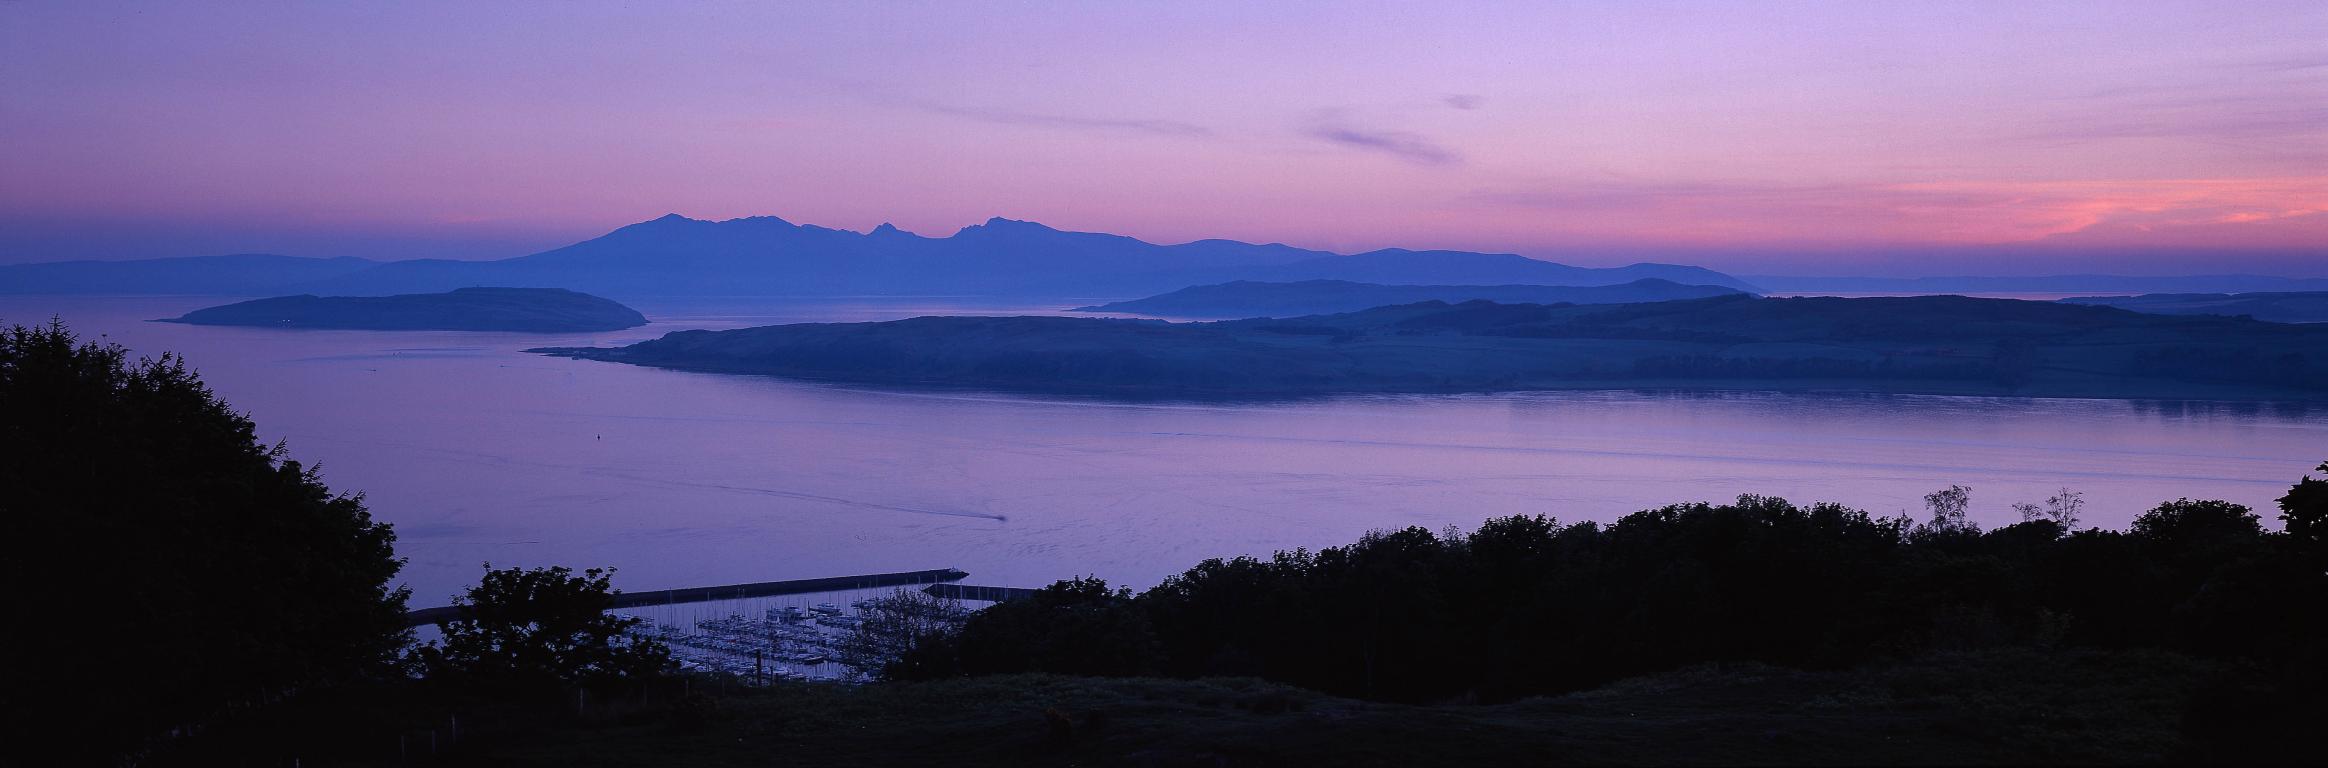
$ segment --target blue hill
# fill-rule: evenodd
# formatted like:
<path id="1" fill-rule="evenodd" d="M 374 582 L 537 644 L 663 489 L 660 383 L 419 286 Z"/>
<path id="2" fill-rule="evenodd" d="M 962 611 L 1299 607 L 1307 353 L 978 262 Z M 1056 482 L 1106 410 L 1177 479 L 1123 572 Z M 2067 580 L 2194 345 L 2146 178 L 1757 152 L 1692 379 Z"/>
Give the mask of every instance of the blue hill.
<path id="1" fill-rule="evenodd" d="M 1236 280 L 1291 281 L 1325 279 L 1403 285 L 1617 285 L 1650 278 L 1752 291 L 1754 287 L 1734 277 L 1697 267 L 1651 263 L 1609 268 L 1577 267 L 1510 254 L 1392 249 L 1349 255 L 1286 246 L 1213 239 L 1166 245 L 1114 234 L 1064 231 L 1032 222 L 995 218 L 942 237 L 926 237 L 886 225 L 864 232 L 797 224 L 772 216 L 709 221 L 670 215 L 620 228 L 600 237 L 526 256 L 486 262 L 425 259 L 385 262 L 264 256 L 206 257 L 129 262 L 73 262 L 0 267 L 0 293 L 135 293 L 387 295 L 483 286 L 561 288 L 617 297 L 909 295 L 1060 297 L 1128 297 Z"/>

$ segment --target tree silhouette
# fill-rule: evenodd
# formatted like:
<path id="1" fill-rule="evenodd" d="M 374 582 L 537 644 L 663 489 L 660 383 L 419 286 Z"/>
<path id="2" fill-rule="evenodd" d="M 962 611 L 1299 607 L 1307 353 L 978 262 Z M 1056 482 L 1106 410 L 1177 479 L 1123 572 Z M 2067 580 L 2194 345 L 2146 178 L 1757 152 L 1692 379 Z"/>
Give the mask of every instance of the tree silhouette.
<path id="1" fill-rule="evenodd" d="M 1835 504 L 1797 505 L 1778 498 L 1746 495 L 1729 504 L 1676 505 L 1629 514 L 1611 524 L 1562 524 L 1546 516 L 1498 517 L 1469 534 L 1412 528 L 1367 534 L 1351 545 L 1203 562 L 1135 597 L 1094 580 L 1073 580 L 975 614 L 952 637 L 917 647 L 907 677 L 1039 671 L 1078 674 L 1252 675 L 1338 694 L 1402 701 L 1499 700 L 1586 688 L 1616 679 L 1706 662 L 1750 661 L 1806 667 L 1842 667 L 1931 650 L 1972 651 L 2001 648 L 2155 648 L 2232 661 L 2312 669 L 2328 630 L 2321 610 L 2328 586 L 2318 567 L 2299 568 L 2286 534 L 2265 531 L 2250 509 L 2223 501 L 2176 500 L 2142 513 L 2127 531 L 2067 529 L 2081 514 L 2078 495 L 2065 491 L 2030 509 L 2029 521 L 1984 532 L 1964 519 L 1969 492 L 1955 486 L 1931 495 L 1932 519 L 1882 518 Z M 2309 480 L 2290 493 L 2289 507 L 2312 511 L 2327 483 Z"/>
<path id="2" fill-rule="evenodd" d="M 1926 494 L 1924 498 L 1930 517 L 1925 523 L 1916 526 L 1908 532 L 1912 536 L 1925 539 L 1945 539 L 1980 535 L 1981 530 L 1978 525 L 1969 521 L 1968 513 L 1971 489 L 1960 485 L 1952 485 L 1948 488 Z"/>
<path id="3" fill-rule="evenodd" d="M 430 678 L 519 692 L 545 690 L 568 684 L 602 684 L 633 681 L 665 672 L 671 665 L 669 649 L 661 643 L 627 634 L 641 621 L 609 614 L 615 592 L 611 585 L 613 569 L 588 569 L 577 575 L 567 567 L 493 569 L 489 568 L 479 584 L 455 601 L 456 616 L 438 624 L 444 638 L 415 650 L 414 659 Z"/>
<path id="4" fill-rule="evenodd" d="M 998 604 L 971 615 L 962 633 L 952 637 L 931 637 L 908 653 L 899 670 L 915 670 L 924 675 L 943 675 L 961 669 L 983 672 L 1038 672 L 1106 676 L 1142 675 L 1154 672 L 1159 651 L 1147 618 L 1136 610 L 1129 590 L 1110 590 L 1106 582 L 1093 577 L 1059 581 L 1028 598 Z"/>
<path id="5" fill-rule="evenodd" d="M 389 525 L 371 520 L 359 497 L 333 493 L 317 473 L 256 440 L 253 422 L 229 409 L 174 355 L 131 362 L 119 345 L 81 342 L 60 322 L 0 331 L 0 577 L 15 591 L 11 611 L 23 621 L 0 635 L 1 683 L 11 752 L 39 745 L 86 751 L 85 759 L 123 758 L 156 747 L 169 732 L 190 732 L 226 713 L 386 674 L 402 641 L 403 591 L 387 586 L 400 567 Z"/>
<path id="6" fill-rule="evenodd" d="M 2085 502 L 2082 493 L 2064 487 L 2055 495 L 2046 500 L 2045 518 L 2055 523 L 2065 532 L 2073 530 L 2080 521 Z"/>
<path id="7" fill-rule="evenodd" d="M 938 597 L 916 590 L 899 589 L 888 595 L 876 598 L 864 606 L 859 615 L 861 622 L 841 641 L 836 649 L 842 662 L 874 680 L 913 676 L 910 670 L 892 670 L 893 666 L 909 662 L 915 650 L 924 644 L 948 642 L 969 614 L 959 601 Z"/>
<path id="8" fill-rule="evenodd" d="M 2307 474 L 2284 496 L 2277 500 L 2282 512 L 2281 518 L 2286 533 L 2300 549 L 2304 550 L 2316 569 L 2328 569 L 2328 479 L 2316 479 Z M 2328 462 L 2318 466 L 2317 470 L 2328 474 Z"/>

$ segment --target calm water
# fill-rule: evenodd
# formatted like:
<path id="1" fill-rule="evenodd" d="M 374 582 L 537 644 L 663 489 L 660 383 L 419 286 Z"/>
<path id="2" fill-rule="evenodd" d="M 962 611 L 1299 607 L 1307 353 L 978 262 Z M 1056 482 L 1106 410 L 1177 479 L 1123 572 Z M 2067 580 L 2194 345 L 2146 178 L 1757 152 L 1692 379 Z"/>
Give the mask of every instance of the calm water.
<path id="1" fill-rule="evenodd" d="M 1143 587 L 1202 558 L 1337 544 L 1383 526 L 1470 527 L 1487 516 L 1543 512 L 1567 520 L 1607 520 L 1642 507 L 1755 493 L 1850 504 L 1885 514 L 1920 507 L 1921 494 L 1952 483 L 1972 486 L 1975 517 L 1989 525 L 2015 519 L 2008 506 L 2068 486 L 2087 493 L 2089 522 L 2116 527 L 2155 502 L 2180 496 L 2224 498 L 2266 510 L 2293 480 L 2328 456 L 2328 411 L 2294 406 L 1896 396 L 1610 393 L 1362 397 L 1270 405 L 1124 404 L 988 395 L 872 391 L 538 357 L 517 350 L 545 345 L 626 343 L 682 328 L 719 328 L 798 320 L 881 319 L 960 309 L 933 302 L 842 301 L 769 307 L 642 306 L 656 324 L 624 332 L 563 336 L 210 328 L 142 322 L 221 302 L 214 299 L 0 297 L 0 323 L 62 317 L 85 335 L 103 334 L 140 352 L 180 351 L 216 390 L 303 461 L 320 462 L 332 487 L 365 493 L 376 516 L 396 524 L 416 605 L 438 604 L 478 575 L 480 565 L 618 565 L 620 586 L 642 589 L 953 566 L 972 572 L 971 583 L 1034 585 L 1085 573 Z"/>

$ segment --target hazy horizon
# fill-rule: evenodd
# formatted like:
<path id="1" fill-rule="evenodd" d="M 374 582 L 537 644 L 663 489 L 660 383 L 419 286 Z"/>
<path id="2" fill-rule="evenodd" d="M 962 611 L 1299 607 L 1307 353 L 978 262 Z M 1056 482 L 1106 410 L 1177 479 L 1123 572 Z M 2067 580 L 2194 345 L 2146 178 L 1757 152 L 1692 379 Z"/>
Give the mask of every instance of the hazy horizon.
<path id="1" fill-rule="evenodd" d="M 2224 262 L 2185 262 L 2176 258 L 2222 255 L 2222 251 L 2118 251 L 2054 252 L 2055 259 L 2030 261 L 2031 249 L 2009 245 L 1934 247 L 1885 251 L 1889 257 L 1923 257 L 1912 263 L 1885 262 L 1865 272 L 1821 271 L 1817 264 L 1802 264 L 1803 269 L 1788 269 L 1794 262 L 1768 260 L 1772 254 L 1738 250 L 1603 250 L 1567 253 L 1520 253 L 1531 258 L 1577 266 L 1603 268 L 1648 263 L 1699 265 L 1742 278 L 1760 276 L 1901 279 L 1965 277 L 2030 277 L 2087 274 L 2138 277 L 2192 277 L 2248 274 L 2299 279 L 2328 277 L 2328 260 L 2303 262 L 2300 268 L 2274 272 L 2269 261 L 2260 270 L 2209 269 Z M 241 254 L 264 254 L 314 258 L 359 258 L 379 262 L 425 259 L 484 261 L 522 257 L 586 242 L 650 217 L 567 242 L 515 252 L 488 250 L 490 243 L 473 244 L 477 250 L 393 249 L 398 238 L 358 239 L 372 246 L 319 252 L 290 249 L 242 249 L 223 247 L 200 253 L 148 253 L 115 251 L 72 258 L 11 260 L 0 254 L 0 265 L 63 261 L 116 261 Z M 947 238 L 959 229 L 942 232 L 906 232 L 928 238 Z M 1194 238 L 1188 240 L 1148 241 L 1162 246 L 1219 238 Z M 1955 271 L 1929 269 L 1933 264 L 1962 266 Z M 1454 250 L 1392 245 L 1384 249 Z M 824 226 L 818 223 L 785 219 L 796 226 Z M 1722 264 L 1749 264 L 1745 269 L 1723 269 Z M 1308 248 L 1304 244 L 1245 241 Z M 1090 231 L 1064 227 L 1051 227 L 1066 232 Z M 359 255 L 382 248 L 384 255 Z M 847 230 L 862 234 L 874 228 Z"/>
<path id="2" fill-rule="evenodd" d="M 313 7 L 258 14 L 199 5 L 0 4 L 0 176 L 0 263 L 268 252 L 317 257 L 497 259 L 548 250 L 669 212 L 710 220 L 760 215 L 862 232 L 884 222 L 936 237 L 995 216 L 1171 243 L 1216 237 L 1351 253 L 1389 247 L 1507 252 L 1587 267 L 1664 260 L 1740 274 L 1906 276 L 2067 273 L 2328 275 L 2328 21 L 2328 5 L 2258 2 L 2230 15 L 2206 4 L 1982 4 L 1941 8 L 1803 2 L 1750 8 L 1691 3 L 1607 7 L 1475 6 L 1459 14 L 1412 6 L 1063 8 L 1034 5 L 627 7 L 621 5 Z"/>

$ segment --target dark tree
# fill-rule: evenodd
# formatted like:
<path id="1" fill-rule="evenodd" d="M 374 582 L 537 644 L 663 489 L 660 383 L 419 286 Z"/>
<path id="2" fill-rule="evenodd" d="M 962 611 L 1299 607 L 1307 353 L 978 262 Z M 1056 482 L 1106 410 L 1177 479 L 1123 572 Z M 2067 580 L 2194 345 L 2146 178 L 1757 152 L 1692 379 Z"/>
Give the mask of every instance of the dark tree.
<path id="1" fill-rule="evenodd" d="M 1091 577 L 1061 581 L 1040 590 L 1027 599 L 998 604 L 973 614 L 960 635 L 922 644 L 906 655 L 902 668 L 920 670 L 922 674 L 945 674 L 958 668 L 980 672 L 1036 672 L 1104 676 L 1128 676 L 1154 673 L 1159 650 L 1148 622 L 1134 607 L 1128 590 L 1110 590 L 1105 581 Z"/>
<path id="2" fill-rule="evenodd" d="M 1846 507 L 1748 495 L 1731 504 L 1677 505 L 1634 513 L 1605 526 L 1528 516 L 1492 519 L 1470 534 L 1409 529 L 1369 533 L 1349 546 L 1202 562 L 1134 598 L 1090 579 L 1059 583 L 1036 597 L 980 611 L 942 643 L 920 645 L 904 678 L 1037 671 L 1075 674 L 1251 675 L 1337 694 L 1398 701 L 1501 700 L 1584 688 L 1695 663 L 1749 661 L 1800 667 L 1843 667 L 1932 651 L 2140 647 L 2285 670 L 2276 684 L 2309 697 L 2328 646 L 2328 575 L 2292 556 L 2289 535 L 2265 531 L 2252 511 L 2231 502 L 2177 500 L 2143 513 L 2127 531 L 2071 530 L 2083 501 L 2065 490 L 2022 523 L 1984 532 L 1965 518 L 1969 491 L 1953 487 L 1931 495 L 1932 521 L 1880 518 Z M 2292 510 L 2308 509 L 2326 483 L 2308 480 L 2290 493 Z"/>
<path id="3" fill-rule="evenodd" d="M 564 566 L 532 569 L 489 569 L 479 584 L 455 601 L 458 617 L 438 624 L 444 638 L 416 650 L 414 656 L 423 672 L 430 678 L 516 692 L 547 690 L 570 684 L 599 685 L 639 680 L 665 672 L 671 667 L 670 650 L 661 643 L 627 634 L 640 620 L 609 614 L 616 591 L 611 586 L 612 569 L 588 569 L 577 575 Z"/>
<path id="4" fill-rule="evenodd" d="M 174 355 L 130 362 L 121 346 L 82 342 L 60 323 L 0 331 L 0 577 L 13 593 L 11 630 L 0 634 L 7 751 L 19 755 L 69 749 L 97 759 L 133 756 L 238 711 L 387 673 L 402 641 L 403 590 L 388 586 L 400 567 L 389 525 L 371 520 L 359 497 L 334 493 L 309 469 L 256 439 L 253 422 L 228 408 Z"/>
<path id="5" fill-rule="evenodd" d="M 866 678 L 877 680 L 914 678 L 915 671 L 904 666 L 922 659 L 913 652 L 924 644 L 950 642 L 969 614 L 958 600 L 940 598 L 917 590 L 899 589 L 888 595 L 876 598 L 862 608 L 858 626 L 842 639 L 837 648 L 840 660 Z"/>
<path id="6" fill-rule="evenodd" d="M 2328 479 L 2316 479 L 2307 474 L 2278 500 L 2286 533 L 2309 558 L 2316 569 L 2328 568 Z M 2328 474 L 2328 462 L 2318 466 L 2318 470 Z"/>
<path id="7" fill-rule="evenodd" d="M 2263 533 L 2258 518 L 2245 506 L 2218 500 L 2194 500 L 2186 498 L 2164 503 L 2137 516 L 2129 527 L 2129 533 L 2139 537 L 2180 544 L 2195 544 L 2224 539 L 2246 539 Z"/>

